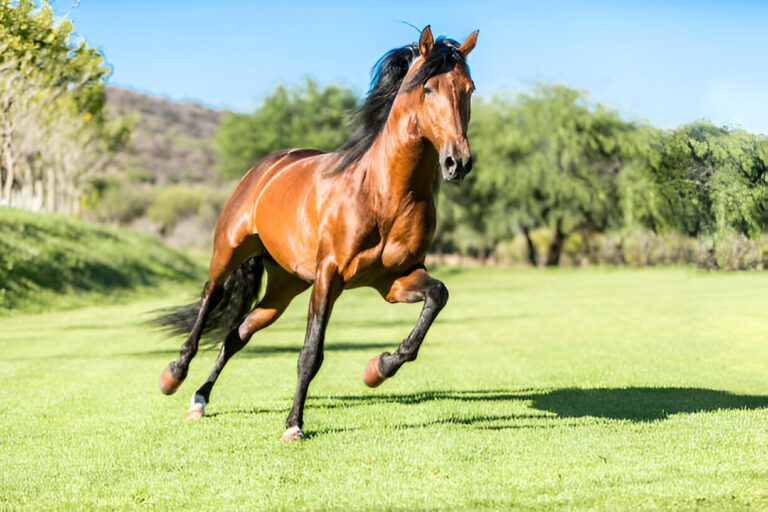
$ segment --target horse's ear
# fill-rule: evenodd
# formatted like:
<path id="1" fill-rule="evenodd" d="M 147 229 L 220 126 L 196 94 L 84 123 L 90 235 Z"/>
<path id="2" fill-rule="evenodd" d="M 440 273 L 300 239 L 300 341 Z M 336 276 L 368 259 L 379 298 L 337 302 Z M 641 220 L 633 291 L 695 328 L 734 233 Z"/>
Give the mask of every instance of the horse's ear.
<path id="1" fill-rule="evenodd" d="M 419 43 L 419 51 L 421 56 L 424 57 L 431 51 L 434 45 L 434 42 L 430 27 L 428 24 L 421 33 Z"/>
<path id="2" fill-rule="evenodd" d="M 466 58 L 468 54 L 472 51 L 476 44 L 478 34 L 480 30 L 476 30 L 459 46 L 459 50 L 464 56 Z"/>

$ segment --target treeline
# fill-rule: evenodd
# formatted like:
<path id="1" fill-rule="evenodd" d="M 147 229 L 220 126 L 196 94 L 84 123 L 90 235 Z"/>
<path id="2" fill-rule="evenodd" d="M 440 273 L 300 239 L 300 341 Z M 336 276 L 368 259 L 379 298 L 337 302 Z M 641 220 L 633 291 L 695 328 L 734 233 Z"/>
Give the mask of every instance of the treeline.
<path id="1" fill-rule="evenodd" d="M 644 123 L 624 121 L 617 113 L 589 100 L 585 93 L 557 85 L 538 85 L 530 91 L 512 96 L 504 95 L 475 103 L 469 132 L 478 171 L 460 189 L 446 186 L 441 189 L 446 201 L 441 202 L 443 225 L 437 242 L 449 250 L 477 253 L 481 258 L 509 246 L 508 241 L 520 236 L 525 242 L 527 260 L 533 264 L 558 265 L 568 241 L 572 259 L 596 259 L 594 234 L 610 234 L 616 248 L 612 263 L 632 263 L 633 257 L 622 245 L 642 237 L 643 244 L 692 245 L 678 238 L 698 239 L 712 248 L 708 255 L 665 255 L 659 259 L 694 259 L 703 266 L 745 266 L 718 255 L 719 245 L 757 239 L 768 227 L 767 138 L 699 121 L 666 132 Z M 532 234 L 543 229 L 548 234 L 546 243 L 537 242 Z M 754 253 L 754 243 L 743 245 Z"/>
<path id="2" fill-rule="evenodd" d="M 663 131 L 644 122 L 624 120 L 614 111 L 590 99 L 586 93 L 560 85 L 541 84 L 523 92 L 475 99 L 469 133 L 476 168 L 463 184 L 439 184 L 439 223 L 432 250 L 438 255 L 461 255 L 477 261 L 538 265 L 605 263 L 638 265 L 692 262 L 708 268 L 752 268 L 764 266 L 768 250 L 768 138 L 702 121 Z M 97 50 L 74 38 L 70 22 L 55 19 L 47 3 L 36 9 L 30 0 L 0 0 L 0 204 L 83 215 L 94 219 L 151 230 L 182 247 L 207 245 L 216 216 L 232 189 L 232 182 L 261 158 L 278 149 L 303 146 L 334 152 L 350 133 L 354 110 L 362 99 L 353 89 L 335 85 L 321 87 L 309 79 L 295 87 L 278 86 L 253 113 L 229 113 L 223 118 L 213 138 L 219 175 L 207 178 L 186 168 L 165 176 L 143 164 L 133 155 L 116 161 L 123 170 L 106 170 L 116 151 L 128 145 L 132 124 L 126 117 L 110 115 L 106 106 L 103 79 L 110 70 Z M 170 162 L 172 154 L 201 150 L 200 140 L 173 133 L 162 133 L 164 144 L 151 154 Z"/>
<path id="3" fill-rule="evenodd" d="M 644 265 L 649 264 L 692 263 L 711 268 L 753 268 L 762 266 L 761 234 L 768 230 L 768 138 L 702 121 L 663 131 L 643 122 L 624 120 L 614 111 L 590 100 L 587 94 L 561 85 L 541 84 L 520 94 L 503 94 L 474 101 L 469 133 L 475 168 L 463 184 L 439 184 L 439 224 L 433 248 L 438 254 L 460 254 L 483 260 L 544 265 L 599 263 Z M 281 86 L 252 114 L 232 114 L 223 120 L 215 137 L 221 173 L 227 177 L 241 176 L 242 172 L 271 151 L 286 147 L 313 147 L 333 152 L 349 133 L 350 107 L 360 100 L 349 89 L 332 85 L 321 89 L 310 79 L 292 90 Z"/>
<path id="4" fill-rule="evenodd" d="M 82 205 L 96 202 L 98 190 L 93 189 L 94 179 L 106 166 L 113 152 L 130 138 L 130 124 L 122 118 L 109 118 L 106 111 L 103 78 L 110 70 L 97 50 L 74 38 L 72 25 L 68 21 L 54 19 L 52 10 L 46 3 L 37 9 L 31 0 L 0 1 L 0 204 L 53 212 L 78 213 Z"/>

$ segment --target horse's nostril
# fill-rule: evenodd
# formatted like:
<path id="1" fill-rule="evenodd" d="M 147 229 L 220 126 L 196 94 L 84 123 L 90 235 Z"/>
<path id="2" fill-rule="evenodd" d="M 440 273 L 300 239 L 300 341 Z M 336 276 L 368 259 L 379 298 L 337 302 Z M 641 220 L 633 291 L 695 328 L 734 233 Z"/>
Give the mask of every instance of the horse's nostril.
<path id="1" fill-rule="evenodd" d="M 445 161 L 445 167 L 448 168 L 452 168 L 455 166 L 455 162 L 453 158 L 451 157 L 447 157 Z"/>

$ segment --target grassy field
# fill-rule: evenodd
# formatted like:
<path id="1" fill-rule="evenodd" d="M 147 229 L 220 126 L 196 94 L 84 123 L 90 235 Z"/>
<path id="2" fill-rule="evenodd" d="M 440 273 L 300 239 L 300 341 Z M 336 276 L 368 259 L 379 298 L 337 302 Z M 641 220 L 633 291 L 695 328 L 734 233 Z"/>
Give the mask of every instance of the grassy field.
<path id="1" fill-rule="evenodd" d="M 125 229 L 113 228 L 61 215 L 37 213 L 0 206 L 0 317 L 19 312 L 43 311 L 51 308 L 76 307 L 98 302 L 103 303 L 125 301 L 143 288 L 154 288 L 172 282 L 188 280 L 201 273 L 201 267 L 193 259 L 162 244 L 157 238 Z"/>
<path id="2" fill-rule="evenodd" d="M 329 326 L 324 366 L 313 383 L 305 415 L 306 442 L 279 443 L 295 384 L 296 355 L 303 339 L 307 295 L 300 297 L 276 325 L 261 333 L 228 365 L 214 390 L 206 419 L 188 422 L 184 416 L 192 392 L 207 375 L 216 353 L 200 352 L 181 391 L 169 399 L 158 392 L 155 378 L 177 351 L 180 339 L 166 340 L 141 324 L 148 310 L 186 301 L 199 290 L 175 288 L 125 304 L 0 318 L 0 508 L 158 508 L 162 509 L 429 508 L 565 508 L 610 510 L 659 508 L 768 509 L 768 273 L 702 273 L 676 269 L 632 270 L 444 270 L 436 273 L 451 290 L 451 299 L 431 331 L 418 359 L 374 391 L 364 387 L 360 375 L 366 360 L 384 350 L 392 350 L 413 325 L 421 305 L 388 305 L 370 290 L 353 290 L 342 296 Z"/>

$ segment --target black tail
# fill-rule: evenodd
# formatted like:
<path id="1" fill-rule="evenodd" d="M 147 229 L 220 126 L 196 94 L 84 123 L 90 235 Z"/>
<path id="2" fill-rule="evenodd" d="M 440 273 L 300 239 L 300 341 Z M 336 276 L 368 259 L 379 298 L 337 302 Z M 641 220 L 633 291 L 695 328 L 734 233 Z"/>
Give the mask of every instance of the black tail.
<path id="1" fill-rule="evenodd" d="M 216 304 L 210 313 L 203 329 L 202 342 L 216 342 L 233 329 L 237 328 L 251 310 L 259 294 L 264 270 L 263 256 L 256 256 L 247 260 L 236 269 L 225 282 L 222 288 L 213 292 L 218 297 L 210 297 Z M 162 314 L 154 319 L 152 323 L 166 329 L 173 334 L 187 334 L 192 330 L 200 309 L 202 299 L 194 303 L 178 307 L 161 310 Z"/>

